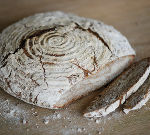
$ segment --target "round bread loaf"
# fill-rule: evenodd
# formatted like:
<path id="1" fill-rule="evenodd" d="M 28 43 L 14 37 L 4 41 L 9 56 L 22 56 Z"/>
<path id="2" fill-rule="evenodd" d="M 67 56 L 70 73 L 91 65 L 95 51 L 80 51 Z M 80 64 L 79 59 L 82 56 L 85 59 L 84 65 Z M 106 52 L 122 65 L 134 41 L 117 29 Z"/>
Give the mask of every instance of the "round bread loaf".
<path id="1" fill-rule="evenodd" d="M 28 103 L 47 108 L 55 109 L 60 108 L 86 94 L 99 88 L 103 85 L 107 83 L 123 71 L 133 60 L 135 53 L 126 38 L 123 36 L 111 26 L 106 25 L 102 22 L 73 15 L 60 12 L 49 12 L 47 13 L 41 13 L 26 18 L 4 29 L 0 35 L 0 85 L 7 93 Z"/>

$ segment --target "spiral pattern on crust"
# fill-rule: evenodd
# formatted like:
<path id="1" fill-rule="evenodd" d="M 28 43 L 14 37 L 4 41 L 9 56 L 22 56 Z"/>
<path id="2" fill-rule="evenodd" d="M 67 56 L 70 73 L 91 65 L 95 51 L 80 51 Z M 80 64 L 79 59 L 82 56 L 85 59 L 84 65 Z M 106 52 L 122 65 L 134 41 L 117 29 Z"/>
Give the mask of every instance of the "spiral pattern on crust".
<path id="1" fill-rule="evenodd" d="M 99 65 L 98 60 L 101 59 L 108 57 L 109 58 L 110 56 L 108 55 L 110 51 L 98 37 L 88 29 L 84 29 L 79 26 L 79 25 L 75 23 L 71 23 L 70 25 L 65 26 L 59 25 L 52 28 L 44 28 L 30 32 L 27 36 L 24 36 L 25 38 L 21 40 L 20 48 L 23 50 L 24 55 L 19 55 L 19 59 L 23 59 L 21 57 L 25 55 L 30 60 L 36 60 L 40 62 L 43 70 L 45 81 L 47 85 L 50 83 L 51 88 L 54 85 L 52 80 L 56 81 L 57 79 L 58 83 L 57 86 L 62 84 L 61 88 L 64 85 L 63 80 L 66 80 L 60 78 L 67 78 L 70 84 L 71 84 L 75 83 L 75 79 L 88 77 L 90 74 L 94 73 L 99 69 Z M 51 81 L 46 82 L 46 80 L 51 80 Z M 107 53 L 104 52 L 106 51 Z"/>

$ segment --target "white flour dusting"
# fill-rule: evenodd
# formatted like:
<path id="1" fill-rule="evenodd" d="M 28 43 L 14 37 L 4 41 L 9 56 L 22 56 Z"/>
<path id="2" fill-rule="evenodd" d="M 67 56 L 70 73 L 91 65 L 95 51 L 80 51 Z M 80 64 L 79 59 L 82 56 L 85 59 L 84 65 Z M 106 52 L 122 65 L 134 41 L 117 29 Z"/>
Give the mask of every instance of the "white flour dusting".
<path id="1" fill-rule="evenodd" d="M 27 122 L 26 119 L 23 119 L 22 122 L 24 124 L 28 123 Z"/>
<path id="2" fill-rule="evenodd" d="M 48 124 L 49 122 L 49 120 L 54 120 L 61 119 L 61 114 L 56 112 L 52 115 L 46 116 L 45 115 L 43 120 L 44 124 Z"/>
<path id="3" fill-rule="evenodd" d="M 48 110 L 47 114 L 44 110 L 44 109 L 37 108 L 33 106 L 33 107 L 29 109 L 29 107 L 25 105 L 25 104 L 18 101 L 14 101 L 10 98 L 5 98 L 0 96 L 0 116 L 4 118 L 7 121 L 11 123 L 15 123 L 15 125 L 19 125 L 22 124 L 25 126 L 27 126 L 26 131 L 27 132 L 31 132 L 29 127 L 28 127 L 31 123 L 36 126 L 34 128 L 38 130 L 41 130 L 42 127 L 50 129 L 50 126 L 44 126 L 46 125 L 50 125 L 53 121 L 57 126 L 60 125 L 61 127 L 60 122 L 60 121 L 64 121 L 63 125 L 59 131 L 51 130 L 50 134 L 54 134 L 54 132 L 58 132 L 63 135 L 78 134 L 91 134 L 86 126 L 87 125 L 90 127 L 90 130 L 95 132 L 95 134 L 101 134 L 104 132 L 104 128 L 103 127 L 109 120 L 114 119 L 118 119 L 120 116 L 120 114 L 116 112 L 104 118 L 84 118 L 83 120 L 86 124 L 86 125 L 82 125 L 80 122 L 78 123 L 75 122 L 75 119 L 81 119 L 81 123 L 82 122 L 82 118 L 78 118 L 81 116 L 78 116 L 77 110 L 71 111 L 65 110 L 67 111 L 56 111 L 52 113 L 51 111 L 50 114 Z M 31 121 L 34 117 L 35 121 Z M 100 126 L 97 128 L 96 130 L 96 126 Z M 40 123 L 42 122 L 43 124 Z"/>
<path id="4" fill-rule="evenodd" d="M 78 133 L 79 132 L 82 132 L 82 129 L 81 128 L 77 128 Z"/>
<path id="5" fill-rule="evenodd" d="M 46 117 L 43 122 L 45 123 L 43 124 L 48 124 L 49 123 L 49 119 Z"/>
<path id="6" fill-rule="evenodd" d="M 6 99 L 0 98 L 0 107 L 1 113 L 0 111 L 0 116 L 6 120 L 10 121 L 10 122 L 14 123 L 18 124 L 17 123 L 22 121 L 23 124 L 26 124 L 27 121 L 26 121 L 28 114 L 26 110 L 25 112 L 25 110 L 14 103 L 13 104 L 10 100 Z"/>

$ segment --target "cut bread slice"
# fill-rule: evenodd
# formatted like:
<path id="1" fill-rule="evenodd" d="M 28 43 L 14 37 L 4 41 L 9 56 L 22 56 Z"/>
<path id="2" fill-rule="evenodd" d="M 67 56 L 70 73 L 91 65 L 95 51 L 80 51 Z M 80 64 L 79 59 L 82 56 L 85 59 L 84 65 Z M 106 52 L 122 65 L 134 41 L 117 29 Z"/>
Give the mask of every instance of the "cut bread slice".
<path id="1" fill-rule="evenodd" d="M 85 111 L 84 116 L 87 117 L 98 117 L 105 116 L 112 112 L 122 104 L 123 104 L 128 97 L 132 94 L 137 91 L 137 90 L 144 82 L 147 78 L 150 72 L 150 58 L 146 58 L 142 60 L 133 64 L 106 88 L 101 94 L 96 97 L 94 101 L 92 101 L 88 108 Z"/>
<path id="2" fill-rule="evenodd" d="M 150 98 L 150 74 L 149 76 L 145 82 L 143 84 L 137 91 L 137 92 L 133 94 L 128 98 L 123 106 L 123 110 L 126 114 L 131 111 L 134 110 L 140 109 L 144 104 L 145 106 L 145 104 Z"/>

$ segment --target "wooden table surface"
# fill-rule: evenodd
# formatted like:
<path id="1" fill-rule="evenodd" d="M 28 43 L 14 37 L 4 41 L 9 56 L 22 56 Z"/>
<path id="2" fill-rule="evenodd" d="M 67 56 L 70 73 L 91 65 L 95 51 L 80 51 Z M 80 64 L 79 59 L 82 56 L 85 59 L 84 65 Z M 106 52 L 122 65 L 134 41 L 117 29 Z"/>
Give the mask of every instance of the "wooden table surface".
<path id="1" fill-rule="evenodd" d="M 91 120 L 82 117 L 82 112 L 87 104 L 94 96 L 98 92 L 96 92 L 77 101 L 72 104 L 65 109 L 56 111 L 52 110 L 45 109 L 29 105 L 10 96 L 1 90 L 0 91 L 0 135 L 55 135 L 86 134 L 93 135 L 97 134 L 108 135 L 150 135 L 150 102 L 140 110 L 132 112 L 127 115 L 117 112 L 103 119 Z M 54 11 L 58 10 L 66 12 L 70 12 L 78 15 L 103 21 L 107 24 L 113 25 L 117 29 L 126 36 L 133 47 L 136 51 L 137 54 L 136 59 L 139 59 L 150 56 L 150 0 L 0 0 L 0 31 L 6 27 L 22 18 L 36 13 L 50 11 Z M 12 107 L 16 107 L 20 110 L 18 116 L 14 115 L 10 115 L 14 108 Z M 44 118 L 49 116 L 50 121 L 47 125 L 43 123 Z M 27 123 L 22 123 L 21 119 L 26 117 Z M 55 117 L 56 113 L 59 117 Z M 8 102 L 8 104 L 4 103 Z"/>

